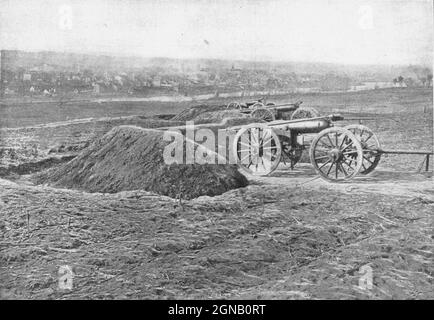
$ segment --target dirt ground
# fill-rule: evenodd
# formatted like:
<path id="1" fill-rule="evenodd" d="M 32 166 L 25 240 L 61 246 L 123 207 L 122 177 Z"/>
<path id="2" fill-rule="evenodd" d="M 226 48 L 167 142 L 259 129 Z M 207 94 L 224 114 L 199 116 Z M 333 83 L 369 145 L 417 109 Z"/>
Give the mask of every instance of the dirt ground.
<path id="1" fill-rule="evenodd" d="M 143 191 L 126 191 L 113 194 L 95 193 L 33 185 L 30 178 L 39 165 L 30 166 L 27 161 L 43 161 L 47 157 L 76 155 L 86 143 L 124 120 L 92 122 L 61 125 L 46 125 L 42 128 L 34 128 L 37 123 L 31 123 L 31 128 L 1 129 L 2 148 L 29 146 L 28 157 L 24 156 L 13 163 L 4 160 L 0 179 L 0 298 L 51 299 L 164 299 L 172 298 L 297 299 L 433 299 L 433 221 L 434 195 L 432 169 L 427 173 L 416 172 L 422 160 L 421 156 L 385 156 L 371 175 L 358 177 L 346 183 L 332 184 L 318 178 L 310 164 L 300 163 L 293 171 L 282 165 L 268 177 L 247 176 L 251 185 L 213 197 L 205 196 L 190 200 L 179 200 Z M 432 106 L 432 96 L 416 97 L 412 91 L 406 97 L 401 90 L 401 104 L 387 96 L 388 113 L 384 113 L 364 122 L 377 134 L 383 147 L 389 149 L 433 149 L 432 109 L 423 114 L 423 104 Z M 72 291 L 59 288 L 59 267 L 69 265 L 74 273 Z M 373 288 L 360 287 L 359 282 L 366 267 L 372 268 Z M 329 95 L 320 110 L 326 114 L 342 107 L 335 107 Z M 417 108 L 411 112 L 394 112 L 393 106 L 406 107 L 418 99 Z M 348 114 L 369 117 L 373 113 L 354 111 Z M 40 152 L 33 159 L 31 151 L 33 143 Z M 372 103 L 358 94 L 359 104 Z M 31 167 L 26 170 L 13 169 L 11 165 Z M 61 163 L 53 160 L 41 169 Z"/>
<path id="2" fill-rule="evenodd" d="M 274 177 L 253 179 L 251 186 L 230 191 L 218 197 L 203 197 L 183 202 L 141 191 L 132 191 L 115 194 L 91 194 L 70 190 L 39 187 L 1 180 L 1 276 L 2 298 L 84 299 L 203 298 L 280 298 L 302 299 L 306 298 L 345 299 L 408 299 L 433 298 L 432 229 L 432 215 L 434 204 L 431 179 L 402 173 L 403 183 L 395 181 L 395 176 L 381 170 L 369 180 L 378 182 L 366 184 L 362 181 L 342 185 L 312 180 L 312 169 L 305 167 L 295 179 L 279 168 Z M 74 273 L 73 290 L 60 290 L 58 286 L 58 268 L 64 265 L 70 266 Z M 373 271 L 373 288 L 368 290 L 359 289 L 360 267 L 369 265 Z M 388 188 L 395 183 L 393 192 Z"/>

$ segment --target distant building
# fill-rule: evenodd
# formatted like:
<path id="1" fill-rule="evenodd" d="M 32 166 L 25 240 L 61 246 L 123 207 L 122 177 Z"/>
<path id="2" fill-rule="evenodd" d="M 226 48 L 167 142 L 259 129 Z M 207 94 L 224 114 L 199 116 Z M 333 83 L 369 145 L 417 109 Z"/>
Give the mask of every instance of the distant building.
<path id="1" fill-rule="evenodd" d="M 31 74 L 27 73 L 24 73 L 23 76 L 23 81 L 31 81 Z"/>
<path id="2" fill-rule="evenodd" d="M 99 94 L 100 92 L 100 85 L 96 83 L 94 84 L 93 85 L 93 93 L 95 94 Z"/>
<path id="3" fill-rule="evenodd" d="M 153 87 L 160 87 L 161 85 L 161 78 L 159 77 L 154 77 L 156 78 L 152 79 L 152 83 L 151 81 Z"/>

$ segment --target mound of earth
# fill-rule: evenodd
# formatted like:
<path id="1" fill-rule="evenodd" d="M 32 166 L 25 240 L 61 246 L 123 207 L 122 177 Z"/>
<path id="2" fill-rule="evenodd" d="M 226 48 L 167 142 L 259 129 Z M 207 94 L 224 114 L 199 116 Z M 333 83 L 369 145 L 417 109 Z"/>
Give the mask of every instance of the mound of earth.
<path id="1" fill-rule="evenodd" d="M 200 122 L 204 121 L 211 122 L 216 122 L 220 121 L 224 119 L 233 118 L 246 118 L 253 119 L 249 116 L 251 115 L 241 113 L 237 110 L 219 110 L 215 111 L 208 111 L 198 114 L 193 120 Z"/>
<path id="2" fill-rule="evenodd" d="M 235 165 L 193 164 L 188 165 L 182 164 L 165 164 L 163 157 L 163 149 L 171 142 L 163 141 L 163 131 L 142 128 L 131 126 L 118 126 L 96 140 L 80 154 L 76 158 L 60 167 L 51 169 L 35 176 L 36 184 L 46 183 L 53 186 L 84 190 L 90 192 L 112 193 L 129 190 L 146 190 L 176 198 L 180 196 L 186 199 L 194 198 L 203 195 L 214 196 L 235 188 L 247 186 L 248 181 L 237 169 Z M 195 143 L 195 148 L 199 147 Z"/>
<path id="3" fill-rule="evenodd" d="M 200 114 L 218 111 L 228 110 L 227 109 L 225 105 L 217 106 L 219 105 L 211 105 L 201 104 L 203 105 L 199 105 L 188 108 L 182 111 L 171 119 L 173 121 L 188 121 L 195 120 Z"/>

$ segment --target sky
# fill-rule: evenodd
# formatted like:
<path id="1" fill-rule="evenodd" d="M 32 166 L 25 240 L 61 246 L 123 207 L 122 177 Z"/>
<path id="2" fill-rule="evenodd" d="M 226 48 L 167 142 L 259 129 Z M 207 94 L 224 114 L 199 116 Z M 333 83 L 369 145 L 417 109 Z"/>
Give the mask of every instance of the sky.
<path id="1" fill-rule="evenodd" d="M 433 9 L 431 0 L 363 0 L 201 0 L 116 0 L 0 0 L 0 48 L 30 51 L 62 51 L 84 53 L 102 53 L 114 55 L 130 56 L 185 58 L 205 58 L 284 61 L 322 62 L 346 64 L 433 64 Z"/>

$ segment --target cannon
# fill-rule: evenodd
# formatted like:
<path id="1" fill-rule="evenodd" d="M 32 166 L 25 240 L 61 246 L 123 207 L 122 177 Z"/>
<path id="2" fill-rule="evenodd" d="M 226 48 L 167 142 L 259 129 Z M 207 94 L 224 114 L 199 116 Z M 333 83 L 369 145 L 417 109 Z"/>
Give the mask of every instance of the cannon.
<path id="1" fill-rule="evenodd" d="M 309 107 L 310 108 L 300 107 L 303 101 L 298 101 L 294 103 L 290 103 L 276 104 L 272 102 L 267 103 L 262 99 L 258 100 L 244 103 L 232 102 L 227 105 L 227 109 L 234 108 L 240 110 L 241 113 L 250 114 L 254 118 L 255 118 L 269 122 L 277 120 L 281 120 L 284 118 L 284 114 L 288 112 L 292 112 L 290 119 L 293 120 L 297 119 L 312 118 L 320 116 L 316 109 Z"/>
<path id="2" fill-rule="evenodd" d="M 276 169 L 280 162 L 289 163 L 292 170 L 298 162 L 304 150 L 309 148 L 310 161 L 319 176 L 328 181 L 337 182 L 351 179 L 358 174 L 367 174 L 372 172 L 377 166 L 383 153 L 397 153 L 398 151 L 381 149 L 377 136 L 366 126 L 359 124 L 350 125 L 345 127 L 337 127 L 333 123 L 345 119 L 339 115 L 329 115 L 307 119 L 299 119 L 286 121 L 278 120 L 267 123 L 254 123 L 246 126 L 230 128 L 237 131 L 233 143 L 233 152 L 238 165 L 245 171 L 254 175 L 268 175 Z M 304 134 L 316 134 L 309 146 L 304 143 Z M 429 154 L 433 153 L 427 151 L 427 164 L 429 161 Z M 409 153 L 421 153 L 419 152 L 405 151 Z"/>

